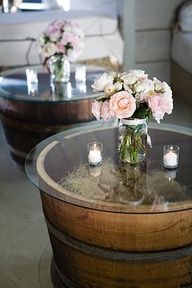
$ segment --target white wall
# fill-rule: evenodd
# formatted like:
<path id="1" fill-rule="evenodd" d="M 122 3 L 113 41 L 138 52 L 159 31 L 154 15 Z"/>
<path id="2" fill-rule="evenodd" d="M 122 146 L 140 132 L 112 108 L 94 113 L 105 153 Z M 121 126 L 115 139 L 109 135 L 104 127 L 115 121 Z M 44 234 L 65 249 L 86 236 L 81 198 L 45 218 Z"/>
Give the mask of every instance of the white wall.
<path id="1" fill-rule="evenodd" d="M 174 14 L 174 10 L 183 0 L 171 0 L 167 1 L 163 0 L 124 0 L 123 5 L 123 11 L 124 47 L 124 65 L 123 69 L 124 71 L 131 68 L 144 69 L 149 75 L 151 77 L 155 76 L 161 80 L 170 82 L 170 56 L 171 34 L 172 21 Z"/>

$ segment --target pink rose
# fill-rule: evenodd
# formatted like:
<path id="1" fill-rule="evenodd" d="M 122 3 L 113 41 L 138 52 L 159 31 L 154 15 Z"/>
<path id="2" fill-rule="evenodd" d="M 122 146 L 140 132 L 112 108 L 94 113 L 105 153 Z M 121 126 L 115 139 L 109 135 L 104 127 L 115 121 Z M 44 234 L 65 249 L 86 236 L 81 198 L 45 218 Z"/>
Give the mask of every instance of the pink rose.
<path id="1" fill-rule="evenodd" d="M 64 21 L 62 20 L 56 20 L 51 24 L 54 25 L 55 28 L 60 30 L 63 29 L 64 25 Z"/>
<path id="2" fill-rule="evenodd" d="M 111 115 L 112 116 L 114 116 L 120 119 L 124 118 L 128 118 L 132 116 L 134 113 L 136 109 L 136 101 L 135 99 L 129 92 L 125 91 L 121 91 L 116 93 L 112 96 L 111 97 L 109 101 L 109 107 Z"/>
<path id="3" fill-rule="evenodd" d="M 62 38 L 62 42 L 65 46 L 66 44 L 71 42 L 73 38 L 73 34 L 69 32 L 64 32 Z"/>
<path id="4" fill-rule="evenodd" d="M 111 117 L 109 107 L 109 101 L 104 101 L 101 107 L 101 116 L 105 121 L 110 119 Z"/>
<path id="5" fill-rule="evenodd" d="M 102 103 L 95 100 L 92 102 L 92 112 L 96 119 L 99 120 L 101 116 L 101 107 Z"/>
<path id="6" fill-rule="evenodd" d="M 53 42 L 58 40 L 59 39 L 61 35 L 61 31 L 58 27 L 53 25 L 53 23 L 51 23 L 47 28 L 45 32 L 45 35 L 49 37 L 52 42 L 53 40 Z"/>
<path id="7" fill-rule="evenodd" d="M 64 45 L 62 43 L 58 43 L 57 46 L 57 53 L 61 53 L 65 54 L 66 50 Z"/>
<path id="8" fill-rule="evenodd" d="M 172 97 L 170 97 L 166 94 L 160 94 L 160 93 L 148 98 L 147 103 L 148 101 L 148 105 L 152 112 L 152 114 L 155 120 L 159 123 L 161 119 L 163 119 L 165 113 L 170 114 L 172 113 L 173 105 L 173 101 Z"/>

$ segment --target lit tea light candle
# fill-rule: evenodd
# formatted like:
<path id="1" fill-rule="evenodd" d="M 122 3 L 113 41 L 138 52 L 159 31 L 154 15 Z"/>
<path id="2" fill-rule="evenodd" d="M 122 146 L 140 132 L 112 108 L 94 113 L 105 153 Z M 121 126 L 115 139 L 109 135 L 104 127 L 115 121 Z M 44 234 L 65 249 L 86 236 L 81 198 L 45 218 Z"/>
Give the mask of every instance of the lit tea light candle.
<path id="1" fill-rule="evenodd" d="M 169 168 L 172 169 L 177 167 L 178 165 L 179 148 L 179 147 L 174 145 L 170 146 L 172 145 L 166 145 L 168 146 L 164 146 L 164 153 L 163 160 L 164 166 L 165 168 Z"/>
<path id="2" fill-rule="evenodd" d="M 76 69 L 75 76 L 75 80 L 79 82 L 79 81 L 81 82 L 85 82 L 86 80 L 86 67 L 84 66 L 77 66 Z"/>
<path id="3" fill-rule="evenodd" d="M 38 93 L 38 76 L 36 71 L 32 69 L 28 69 L 30 68 L 26 69 L 27 86 L 28 90 L 28 94 L 30 95 L 34 95 Z"/>
<path id="4" fill-rule="evenodd" d="M 96 166 L 100 164 L 101 164 L 102 160 L 102 154 L 103 144 L 98 142 L 91 142 L 93 143 L 88 143 L 88 163 L 91 165 Z"/>

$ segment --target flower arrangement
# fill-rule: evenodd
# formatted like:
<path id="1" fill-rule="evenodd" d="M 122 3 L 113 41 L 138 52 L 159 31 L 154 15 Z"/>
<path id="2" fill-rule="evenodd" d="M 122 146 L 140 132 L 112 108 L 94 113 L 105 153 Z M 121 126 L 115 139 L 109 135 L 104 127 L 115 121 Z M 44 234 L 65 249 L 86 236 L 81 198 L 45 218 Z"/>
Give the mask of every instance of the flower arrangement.
<path id="1" fill-rule="evenodd" d="M 148 121 L 151 116 L 159 123 L 166 113 L 171 114 L 173 107 L 173 101 L 171 89 L 167 83 L 159 81 L 157 78 L 149 79 L 147 74 L 141 70 L 129 70 L 128 72 L 120 73 L 113 72 L 109 73 L 104 73 L 97 78 L 92 86 L 95 92 L 103 92 L 92 104 L 92 112 L 97 120 L 102 119 L 106 121 L 112 118 L 119 119 L 124 126 L 122 130 L 119 148 L 120 154 L 120 159 L 124 162 L 136 163 L 142 161 L 145 157 L 146 150 L 145 143 L 145 138 L 147 137 L 146 122 L 144 126 L 144 121 Z M 144 157 L 139 157 L 141 153 Z"/>
<path id="2" fill-rule="evenodd" d="M 102 96 L 97 98 L 97 100 L 93 101 L 92 108 L 92 112 L 97 119 L 103 118 L 105 121 L 113 117 L 120 119 L 127 118 L 140 118 L 138 119 L 148 118 L 152 115 L 154 119 L 158 122 L 163 118 L 165 113 L 171 114 L 173 107 L 172 91 L 167 83 L 159 81 L 156 77 L 152 80 L 148 79 L 148 75 L 142 70 L 131 70 L 126 73 L 117 74 L 116 72 L 108 73 L 104 73 L 95 80 L 92 86 L 95 92 L 105 92 Z"/>
<path id="3" fill-rule="evenodd" d="M 78 22 L 74 21 L 56 20 L 56 21 L 49 23 L 47 27 L 44 32 L 40 35 L 39 40 L 40 45 L 45 64 L 50 57 L 54 55 L 60 55 L 69 61 L 74 62 L 80 54 L 82 50 L 83 46 L 83 41 L 84 37 L 83 32 L 80 28 Z"/>

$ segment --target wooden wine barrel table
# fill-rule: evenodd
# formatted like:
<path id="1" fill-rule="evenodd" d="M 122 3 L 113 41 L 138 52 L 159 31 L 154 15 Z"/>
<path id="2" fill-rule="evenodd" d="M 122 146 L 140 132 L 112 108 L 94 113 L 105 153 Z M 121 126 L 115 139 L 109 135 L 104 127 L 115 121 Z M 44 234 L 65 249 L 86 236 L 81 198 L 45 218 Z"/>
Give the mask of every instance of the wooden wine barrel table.
<path id="1" fill-rule="evenodd" d="M 191 187 L 192 153 L 192 135 L 191 130 L 185 133 L 181 130 L 172 132 L 169 127 L 161 125 L 150 128 L 149 132 L 152 139 L 153 148 L 148 151 L 147 160 L 136 166 L 124 165 L 118 162 L 117 143 L 118 128 L 109 124 L 105 126 L 97 124 L 86 127 L 68 130 L 50 137 L 39 144 L 29 153 L 26 162 L 26 172 L 29 178 L 40 190 L 42 205 L 53 251 L 52 278 L 55 287 L 94 288 L 128 288 L 132 287 L 145 288 L 163 288 L 192 287 L 192 192 Z M 87 144 L 95 140 L 103 143 L 103 161 L 100 167 L 100 174 L 94 174 L 92 168 L 87 165 Z M 177 170 L 165 170 L 162 165 L 163 146 L 168 144 L 177 144 L 180 148 L 180 158 Z M 121 181 L 109 189 L 107 197 L 103 198 L 102 194 L 91 193 L 95 186 L 100 188 L 105 180 L 104 195 L 107 188 L 106 183 L 112 183 L 119 171 L 126 171 L 126 180 L 131 182 L 131 187 L 126 182 L 126 189 L 124 194 L 113 188 L 125 185 L 125 183 Z M 75 189 L 67 188 L 66 183 L 75 183 Z M 141 192 L 140 198 L 134 200 L 132 196 L 138 197 L 137 192 Z M 143 182 L 139 182 L 142 177 L 132 175 L 142 175 Z M 105 174 L 108 170 L 112 174 Z"/>
<path id="2" fill-rule="evenodd" d="M 86 82 L 80 82 L 75 80 L 75 73 L 76 66 L 71 66 L 71 73 L 70 82 L 66 84 L 57 84 L 51 87 L 49 74 L 45 73 L 41 67 L 33 67 L 38 73 L 38 90 L 34 93 L 29 94 L 26 78 L 25 69 L 18 69 L 3 74 L 0 78 L 0 113 L 7 141 L 12 158 L 19 164 L 23 164 L 27 155 L 32 148 L 41 141 L 49 136 L 79 124 L 86 123 L 95 119 L 92 114 L 91 109 L 92 98 L 96 96 L 91 87 L 95 78 L 102 73 L 102 69 L 90 66 L 86 66 Z"/>

